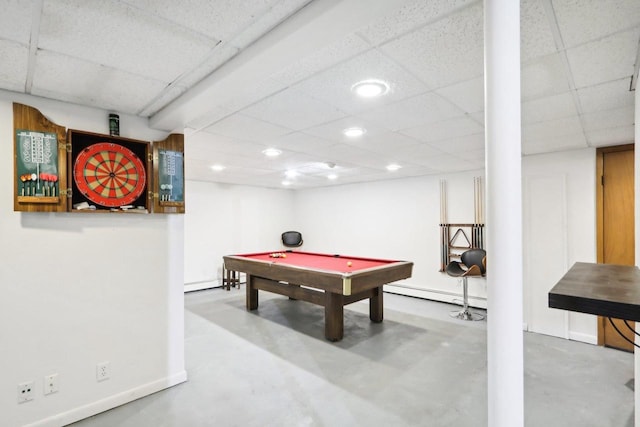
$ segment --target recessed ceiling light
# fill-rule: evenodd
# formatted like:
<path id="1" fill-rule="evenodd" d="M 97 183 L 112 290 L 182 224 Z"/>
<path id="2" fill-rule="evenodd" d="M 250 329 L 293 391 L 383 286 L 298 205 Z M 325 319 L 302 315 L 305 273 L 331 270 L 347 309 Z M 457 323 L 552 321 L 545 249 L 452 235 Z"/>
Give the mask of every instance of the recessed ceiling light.
<path id="1" fill-rule="evenodd" d="M 370 79 L 358 82 L 351 87 L 351 90 L 359 96 L 368 98 L 380 96 L 386 94 L 389 90 L 389 84 L 381 80 Z"/>
<path id="2" fill-rule="evenodd" d="M 353 138 L 359 137 L 365 134 L 366 133 L 366 129 L 359 127 L 352 127 L 343 130 L 343 134 L 348 137 Z"/>
<path id="3" fill-rule="evenodd" d="M 225 169 L 226 168 L 224 165 L 216 164 L 215 164 L 210 167 L 210 168 L 215 171 L 221 171 Z"/>
<path id="4" fill-rule="evenodd" d="M 331 174 L 326 177 L 330 180 L 336 180 L 338 177 L 339 176 L 335 174 Z"/>
<path id="5" fill-rule="evenodd" d="M 298 172 L 294 170 L 288 170 L 285 172 L 285 176 L 288 178 L 294 178 L 298 176 Z"/>
<path id="6" fill-rule="evenodd" d="M 288 186 L 292 184 L 290 183 L 292 182 L 286 180 L 282 181 L 282 185 L 284 186 Z"/>
<path id="7" fill-rule="evenodd" d="M 263 149 L 262 153 L 267 156 L 270 157 L 275 157 L 279 156 L 282 152 L 282 151 L 275 148 L 268 148 L 264 150 Z"/>
<path id="8" fill-rule="evenodd" d="M 397 164 L 390 164 L 386 166 L 386 169 L 389 171 L 396 171 L 403 167 Z"/>

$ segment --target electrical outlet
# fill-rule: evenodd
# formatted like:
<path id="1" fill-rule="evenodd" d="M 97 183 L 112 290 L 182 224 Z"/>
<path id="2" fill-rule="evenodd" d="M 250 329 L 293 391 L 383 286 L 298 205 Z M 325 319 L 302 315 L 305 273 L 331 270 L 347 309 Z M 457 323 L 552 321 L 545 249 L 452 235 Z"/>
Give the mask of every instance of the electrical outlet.
<path id="1" fill-rule="evenodd" d="M 96 379 L 98 382 L 103 381 L 109 379 L 110 375 L 110 362 L 106 362 L 98 363 L 96 366 Z"/>
<path id="2" fill-rule="evenodd" d="M 18 403 L 23 403 L 34 399 L 35 387 L 35 381 L 23 382 L 25 383 L 18 384 L 17 389 L 17 399 Z"/>
<path id="3" fill-rule="evenodd" d="M 43 387 L 43 391 L 44 395 L 46 395 L 58 392 L 59 388 L 58 378 L 58 374 L 56 373 L 54 374 L 48 375 L 44 377 Z"/>

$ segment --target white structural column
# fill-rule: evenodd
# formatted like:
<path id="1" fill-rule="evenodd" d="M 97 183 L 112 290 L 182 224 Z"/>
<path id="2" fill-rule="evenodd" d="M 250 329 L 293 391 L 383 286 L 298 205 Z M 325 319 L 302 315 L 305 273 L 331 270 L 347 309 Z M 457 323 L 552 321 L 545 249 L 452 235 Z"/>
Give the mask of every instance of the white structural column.
<path id="1" fill-rule="evenodd" d="M 520 2 L 512 0 L 484 0 L 485 90 L 485 120 L 487 237 L 488 379 L 488 427 L 522 427 L 524 423 L 523 356 L 523 297 L 521 151 L 520 79 Z"/>

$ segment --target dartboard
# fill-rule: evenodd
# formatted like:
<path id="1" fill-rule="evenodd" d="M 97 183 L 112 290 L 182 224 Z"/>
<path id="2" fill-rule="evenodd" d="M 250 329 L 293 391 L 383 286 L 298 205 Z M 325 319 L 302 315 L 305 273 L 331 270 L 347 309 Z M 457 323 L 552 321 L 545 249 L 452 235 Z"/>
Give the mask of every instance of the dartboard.
<path id="1" fill-rule="evenodd" d="M 144 165 L 137 155 L 127 148 L 121 145 L 107 142 L 101 142 L 88 146 L 79 153 L 74 164 L 74 179 L 78 189 L 86 198 L 97 204 L 108 207 L 117 207 L 131 204 L 145 191 L 146 177 Z"/>

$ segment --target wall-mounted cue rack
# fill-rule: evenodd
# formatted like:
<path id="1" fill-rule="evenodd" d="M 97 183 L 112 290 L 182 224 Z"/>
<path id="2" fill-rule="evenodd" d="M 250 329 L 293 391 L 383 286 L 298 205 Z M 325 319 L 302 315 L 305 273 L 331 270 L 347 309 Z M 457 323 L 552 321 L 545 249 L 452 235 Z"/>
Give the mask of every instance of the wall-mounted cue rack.
<path id="1" fill-rule="evenodd" d="M 39 212 L 160 213 L 185 213 L 184 152 L 184 135 L 172 134 L 162 141 L 143 141 L 69 129 L 51 122 L 36 109 L 14 102 L 14 211 Z"/>
<path id="2" fill-rule="evenodd" d="M 474 223 L 447 223 L 447 211 L 446 180 L 440 180 L 440 242 L 441 264 L 440 272 L 444 272 L 452 258 L 459 258 L 464 251 L 475 248 L 484 249 L 484 190 L 481 177 L 474 177 Z"/>

